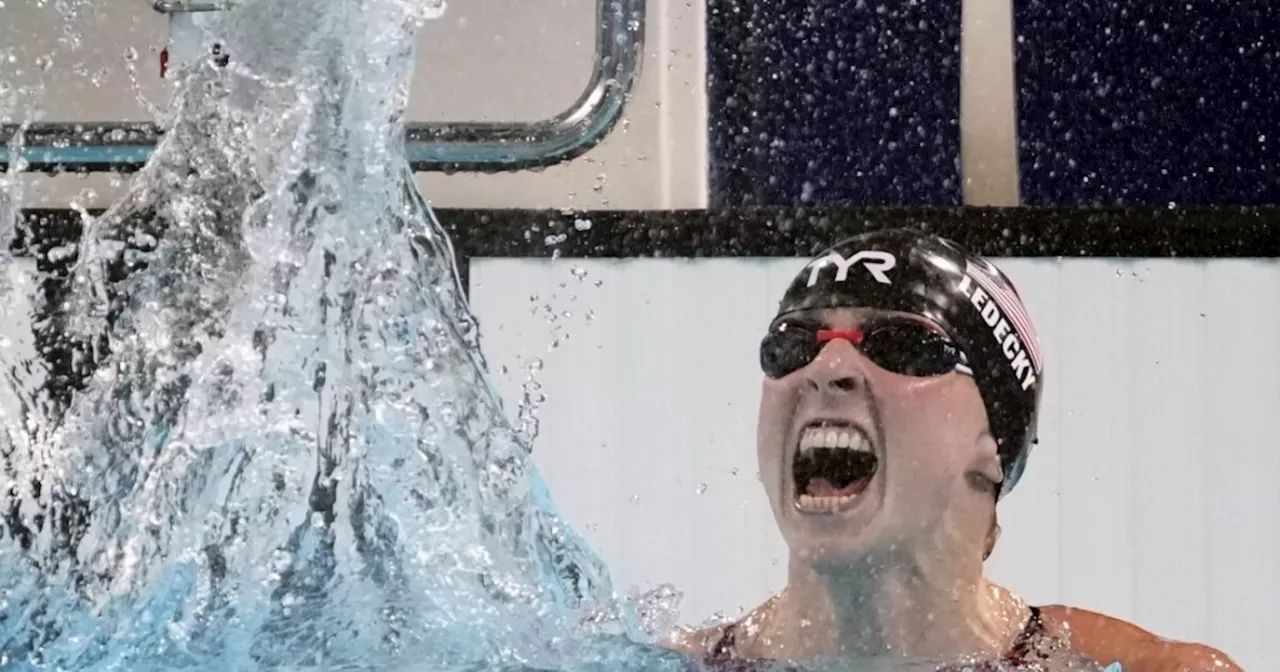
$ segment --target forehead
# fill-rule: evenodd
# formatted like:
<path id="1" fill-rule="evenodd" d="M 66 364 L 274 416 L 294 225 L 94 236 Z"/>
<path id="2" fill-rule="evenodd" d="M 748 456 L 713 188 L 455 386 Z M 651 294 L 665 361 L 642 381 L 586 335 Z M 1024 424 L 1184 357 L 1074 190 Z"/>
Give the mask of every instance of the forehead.
<path id="1" fill-rule="evenodd" d="M 811 322 L 838 329 L 848 329 L 888 320 L 909 320 L 942 331 L 942 326 L 931 320 L 918 314 L 873 308 L 852 307 L 842 308 L 819 308 L 794 311 L 775 318 L 773 325 L 789 320 Z"/>

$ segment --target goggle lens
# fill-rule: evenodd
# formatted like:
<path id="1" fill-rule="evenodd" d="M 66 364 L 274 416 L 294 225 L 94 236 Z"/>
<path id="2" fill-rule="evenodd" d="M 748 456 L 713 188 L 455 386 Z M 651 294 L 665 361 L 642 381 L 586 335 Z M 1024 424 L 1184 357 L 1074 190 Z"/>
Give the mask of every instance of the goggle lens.
<path id="1" fill-rule="evenodd" d="M 804 367 L 815 359 L 829 341 L 839 339 L 846 339 L 876 365 L 888 371 L 902 375 L 924 377 L 942 375 L 956 370 L 971 374 L 961 350 L 947 336 L 916 322 L 904 320 L 873 325 L 866 329 L 850 330 L 833 330 L 802 322 L 784 321 L 774 326 L 762 341 L 760 351 L 761 366 L 765 374 L 772 378 L 780 378 Z"/>

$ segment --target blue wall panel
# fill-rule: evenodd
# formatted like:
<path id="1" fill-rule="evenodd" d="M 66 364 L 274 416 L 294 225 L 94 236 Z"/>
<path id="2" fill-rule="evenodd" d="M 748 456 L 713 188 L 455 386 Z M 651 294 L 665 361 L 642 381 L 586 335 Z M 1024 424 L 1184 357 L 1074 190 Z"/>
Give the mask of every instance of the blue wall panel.
<path id="1" fill-rule="evenodd" d="M 1280 3 L 1264 0 L 1150 2 L 1131 0 L 1015 0 L 1016 59 L 1020 128 L 1022 198 L 1027 205 L 1218 204 L 1280 204 L 1280 26 Z"/>
<path id="2" fill-rule="evenodd" d="M 710 0 L 708 11 L 708 44 L 711 204 L 826 205 L 953 205 L 961 203 L 959 164 L 960 0 L 912 0 L 890 3 L 861 0 Z"/>

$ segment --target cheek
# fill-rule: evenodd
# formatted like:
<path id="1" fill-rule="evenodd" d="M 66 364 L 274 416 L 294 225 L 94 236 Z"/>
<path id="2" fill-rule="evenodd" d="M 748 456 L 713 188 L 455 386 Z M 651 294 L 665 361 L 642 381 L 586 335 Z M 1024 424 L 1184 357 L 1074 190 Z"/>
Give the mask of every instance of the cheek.
<path id="1" fill-rule="evenodd" d="M 924 387 L 919 389 L 915 403 L 921 412 L 921 416 L 929 419 L 926 425 L 930 432 L 951 445 L 963 445 L 967 450 L 988 428 L 986 410 L 979 391 L 971 379 L 962 377 L 951 384 L 940 385 L 932 388 Z"/>
<path id="2" fill-rule="evenodd" d="M 796 396 L 784 383 L 766 378 L 761 387 L 761 398 L 758 414 L 757 439 L 757 455 L 762 475 L 774 469 L 781 460 L 785 447 L 785 442 L 796 407 Z"/>
<path id="3" fill-rule="evenodd" d="M 762 436 L 785 433 L 791 422 L 796 406 L 796 395 L 788 386 L 779 381 L 765 379 L 761 387 L 761 398 L 758 413 L 758 433 Z"/>
<path id="4" fill-rule="evenodd" d="M 967 426 L 972 423 L 972 418 L 955 405 L 953 395 L 935 385 L 931 387 L 926 384 L 913 385 L 892 396 L 882 405 L 883 421 L 891 453 L 890 468 L 901 477 L 920 483 L 946 481 L 964 470 L 966 453 L 961 444 L 961 438 L 972 433 Z"/>

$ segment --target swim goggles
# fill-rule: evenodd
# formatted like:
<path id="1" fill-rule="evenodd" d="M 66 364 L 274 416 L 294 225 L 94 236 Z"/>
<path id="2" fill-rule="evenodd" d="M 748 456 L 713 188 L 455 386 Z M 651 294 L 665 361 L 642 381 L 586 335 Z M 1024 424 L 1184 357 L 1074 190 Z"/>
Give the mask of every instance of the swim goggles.
<path id="1" fill-rule="evenodd" d="M 818 323 L 800 320 L 782 320 L 771 326 L 760 345 L 760 361 L 763 372 L 770 378 L 781 378 L 811 363 L 829 342 L 839 339 L 847 340 L 870 361 L 882 369 L 901 375 L 920 377 L 936 376 L 956 371 L 973 376 L 963 351 L 947 336 L 921 323 L 904 318 L 869 324 L 861 329 L 845 330 L 829 329 Z"/>

